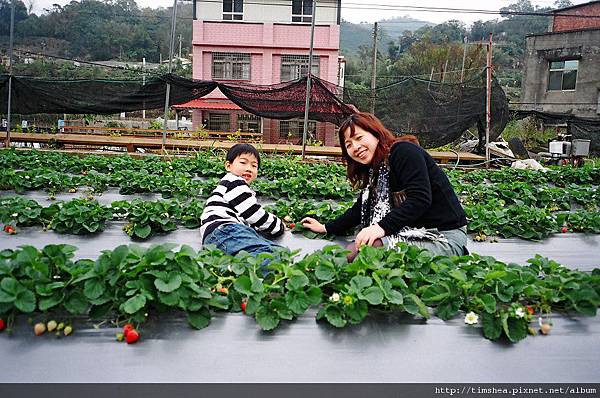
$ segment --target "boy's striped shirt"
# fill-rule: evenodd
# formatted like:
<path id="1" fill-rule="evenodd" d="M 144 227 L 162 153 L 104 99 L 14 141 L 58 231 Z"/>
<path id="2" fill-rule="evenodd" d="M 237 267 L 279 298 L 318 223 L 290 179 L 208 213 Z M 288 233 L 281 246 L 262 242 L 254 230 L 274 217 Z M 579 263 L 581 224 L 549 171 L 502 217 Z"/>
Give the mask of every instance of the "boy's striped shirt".
<path id="1" fill-rule="evenodd" d="M 255 194 L 250 188 L 244 179 L 231 173 L 227 173 L 220 181 L 207 201 L 201 217 L 201 224 L 200 231 L 202 242 L 204 241 L 205 237 L 221 225 L 234 223 L 247 225 L 272 237 L 280 236 L 284 231 L 284 224 L 279 218 L 272 214 L 265 211 L 263 207 L 257 202 Z"/>

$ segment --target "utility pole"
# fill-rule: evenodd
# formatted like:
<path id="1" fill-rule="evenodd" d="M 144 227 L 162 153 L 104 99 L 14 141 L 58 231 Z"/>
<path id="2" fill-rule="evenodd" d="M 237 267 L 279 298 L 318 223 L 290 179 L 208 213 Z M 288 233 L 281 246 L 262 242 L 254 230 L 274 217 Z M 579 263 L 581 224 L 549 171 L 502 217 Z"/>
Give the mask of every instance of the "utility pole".
<path id="1" fill-rule="evenodd" d="M 174 45 L 176 24 L 177 2 L 179 0 L 174 0 L 172 18 L 171 34 L 170 41 L 169 54 L 168 73 L 171 74 L 172 70 L 172 62 L 174 50 Z M 170 97 L 170 91 L 171 87 L 170 83 L 167 83 L 166 90 L 165 104 L 164 111 L 164 128 L 162 138 L 162 145 L 161 150 L 163 155 L 165 153 L 166 137 L 168 126 L 169 105 Z"/>
<path id="2" fill-rule="evenodd" d="M 317 1 L 313 0 L 312 6 L 311 33 L 310 39 L 309 60 L 307 75 L 306 92 L 305 107 L 303 129 L 302 152 L 302 160 L 306 159 L 305 158 L 305 152 L 307 137 L 308 126 L 308 122 L 310 103 L 311 88 L 312 70 L 313 59 L 314 43 L 314 39 L 315 21 Z"/>
<path id="3" fill-rule="evenodd" d="M 370 111 L 373 115 L 375 112 L 376 90 L 376 74 L 377 52 L 378 26 L 378 22 L 374 22 L 373 41 L 372 56 L 371 69 L 372 67 L 371 74 L 371 106 Z"/>
<path id="4" fill-rule="evenodd" d="M 5 141 L 5 147 L 8 148 L 10 147 L 11 118 L 12 98 L 12 81 L 13 77 L 12 73 L 13 65 L 13 56 L 14 34 L 14 24 L 15 4 L 15 0 L 11 0 L 11 18 L 10 27 L 9 50 L 9 72 L 8 96 L 7 123 L 7 133 Z"/>
<path id="5" fill-rule="evenodd" d="M 491 109 L 492 87 L 492 56 L 493 36 L 490 32 L 488 46 L 486 68 L 486 125 L 485 150 L 486 161 L 489 162 L 485 164 L 489 167 L 490 153 L 489 143 L 491 126 Z"/>

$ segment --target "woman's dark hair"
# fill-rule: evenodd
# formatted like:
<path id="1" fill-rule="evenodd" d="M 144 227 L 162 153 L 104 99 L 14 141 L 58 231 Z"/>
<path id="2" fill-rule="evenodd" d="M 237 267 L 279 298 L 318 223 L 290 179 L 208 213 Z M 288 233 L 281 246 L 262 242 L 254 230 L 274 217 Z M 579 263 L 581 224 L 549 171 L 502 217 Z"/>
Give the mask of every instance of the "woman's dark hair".
<path id="1" fill-rule="evenodd" d="M 236 144 L 229 149 L 226 156 L 226 161 L 231 163 L 238 157 L 243 154 L 250 154 L 255 156 L 258 162 L 258 166 L 260 167 L 260 156 L 258 150 L 253 146 L 249 144 L 243 143 L 239 143 L 241 144 Z"/>
<path id="2" fill-rule="evenodd" d="M 347 176 L 353 186 L 357 188 L 364 188 L 368 183 L 370 167 L 377 171 L 379 165 L 389 157 L 390 150 L 393 144 L 400 141 L 408 141 L 413 143 L 419 145 L 418 139 L 412 135 L 396 136 L 389 131 L 377 117 L 372 114 L 364 112 L 360 112 L 351 115 L 341 124 L 338 133 L 343 156 L 347 164 Z M 364 165 L 352 159 L 348 153 L 344 144 L 346 131 L 350 131 L 349 137 L 355 136 L 355 126 L 357 126 L 370 133 L 379 140 L 371 165 Z"/>

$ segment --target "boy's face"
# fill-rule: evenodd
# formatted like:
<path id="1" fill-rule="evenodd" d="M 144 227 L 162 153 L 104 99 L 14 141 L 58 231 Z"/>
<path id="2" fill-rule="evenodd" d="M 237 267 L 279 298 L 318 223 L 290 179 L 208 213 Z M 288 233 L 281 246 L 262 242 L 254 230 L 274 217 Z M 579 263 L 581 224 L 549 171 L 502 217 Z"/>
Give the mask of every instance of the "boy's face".
<path id="1" fill-rule="evenodd" d="M 243 153 L 234 159 L 232 162 L 226 161 L 225 166 L 226 170 L 237 176 L 241 177 L 249 184 L 257 178 L 258 170 L 258 159 L 253 155 L 249 153 Z"/>

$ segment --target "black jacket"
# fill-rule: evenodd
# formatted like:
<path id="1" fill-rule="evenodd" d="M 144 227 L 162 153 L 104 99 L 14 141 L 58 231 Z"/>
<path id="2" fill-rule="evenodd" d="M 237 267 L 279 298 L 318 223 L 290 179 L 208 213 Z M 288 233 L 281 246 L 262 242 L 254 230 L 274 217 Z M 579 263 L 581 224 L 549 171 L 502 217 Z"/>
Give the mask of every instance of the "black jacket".
<path id="1" fill-rule="evenodd" d="M 393 235 L 406 226 L 415 227 L 436 228 L 441 231 L 459 228 L 467 224 L 465 213 L 446 175 L 427 152 L 419 146 L 409 142 L 398 142 L 392 146 L 389 157 L 390 179 L 390 196 L 400 196 L 405 199 L 397 208 L 392 204 L 392 209 L 378 224 L 385 232 L 386 236 Z M 340 234 L 360 224 L 362 203 L 360 195 L 355 204 L 336 220 L 330 222 L 325 225 L 327 233 Z"/>

